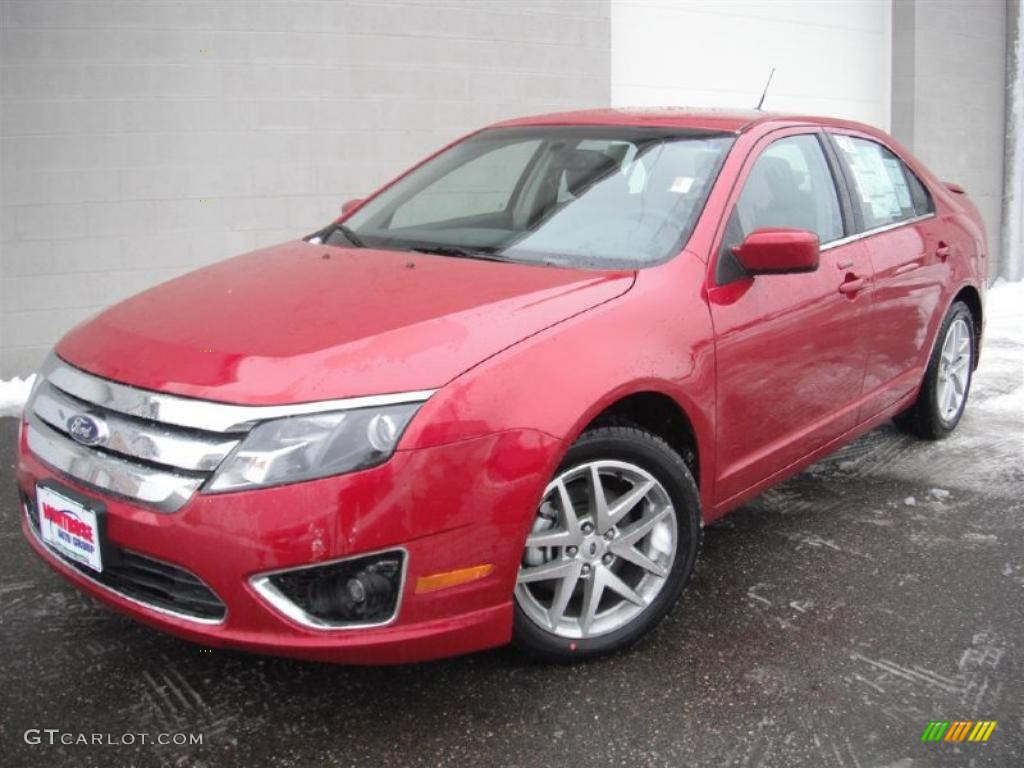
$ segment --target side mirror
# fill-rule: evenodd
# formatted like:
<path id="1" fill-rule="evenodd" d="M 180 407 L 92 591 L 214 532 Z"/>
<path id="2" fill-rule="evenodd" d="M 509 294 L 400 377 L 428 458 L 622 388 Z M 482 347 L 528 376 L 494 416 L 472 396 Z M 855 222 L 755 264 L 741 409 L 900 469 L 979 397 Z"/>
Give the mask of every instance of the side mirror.
<path id="1" fill-rule="evenodd" d="M 344 216 L 358 209 L 364 202 L 366 198 L 353 198 L 343 203 L 341 207 L 341 214 Z"/>
<path id="2" fill-rule="evenodd" d="M 810 272 L 817 269 L 819 264 L 819 237 L 810 231 L 794 229 L 761 228 L 748 235 L 742 244 L 732 249 L 733 254 L 749 274 L 760 274 Z"/>

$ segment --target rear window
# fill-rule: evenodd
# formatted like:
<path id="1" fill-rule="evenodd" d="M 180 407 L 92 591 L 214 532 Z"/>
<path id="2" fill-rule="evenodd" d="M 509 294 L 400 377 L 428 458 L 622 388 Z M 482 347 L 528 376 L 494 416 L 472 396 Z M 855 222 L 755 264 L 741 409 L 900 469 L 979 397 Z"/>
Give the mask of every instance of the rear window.
<path id="1" fill-rule="evenodd" d="M 919 179 L 905 164 L 901 164 L 909 186 L 915 210 L 916 215 L 921 216 L 934 213 L 934 205 L 931 196 L 924 185 Z"/>
<path id="2" fill-rule="evenodd" d="M 853 202 L 860 214 L 861 229 L 866 231 L 908 220 L 932 212 L 934 208 L 931 198 L 923 184 L 895 154 L 877 142 L 845 135 L 834 135 L 833 139 L 841 157 L 852 178 L 852 190 Z"/>

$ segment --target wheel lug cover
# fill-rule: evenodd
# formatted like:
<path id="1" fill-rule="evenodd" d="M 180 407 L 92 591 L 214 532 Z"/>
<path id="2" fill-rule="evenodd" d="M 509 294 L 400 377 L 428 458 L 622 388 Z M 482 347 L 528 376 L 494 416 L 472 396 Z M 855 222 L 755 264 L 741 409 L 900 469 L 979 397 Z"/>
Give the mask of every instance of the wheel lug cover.
<path id="1" fill-rule="evenodd" d="M 613 529 L 609 529 L 605 534 L 605 539 L 610 541 L 611 540 L 615 538 L 616 534 L 615 530 Z"/>
<path id="2" fill-rule="evenodd" d="M 608 553 L 603 556 L 602 561 L 605 565 L 609 565 L 613 562 L 614 558 L 613 554 Z"/>
<path id="3" fill-rule="evenodd" d="M 583 575 L 587 575 L 589 574 L 591 570 L 591 566 L 588 564 L 584 564 L 582 568 L 582 573 Z"/>
<path id="4" fill-rule="evenodd" d="M 585 534 L 589 534 L 593 532 L 593 525 L 590 523 L 584 523 L 582 526 L 582 532 Z"/>
<path id="5" fill-rule="evenodd" d="M 568 554 L 570 557 L 574 557 L 577 555 L 578 551 L 577 547 L 573 546 L 569 546 L 567 550 Z"/>

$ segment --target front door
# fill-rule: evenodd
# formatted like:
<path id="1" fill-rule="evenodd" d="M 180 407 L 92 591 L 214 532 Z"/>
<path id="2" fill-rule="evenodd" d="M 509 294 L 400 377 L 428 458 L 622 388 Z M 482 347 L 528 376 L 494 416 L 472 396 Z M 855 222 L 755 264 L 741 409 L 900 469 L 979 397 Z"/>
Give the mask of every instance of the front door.
<path id="1" fill-rule="evenodd" d="M 724 503 L 779 473 L 855 425 L 865 370 L 866 346 L 858 326 L 869 299 L 871 287 L 870 259 L 862 241 L 846 242 L 849 215 L 841 209 L 833 167 L 826 158 L 822 133 L 804 131 L 774 133 L 754 149 L 742 173 L 718 252 L 709 300 L 716 337 L 717 395 L 717 454 L 716 503 Z M 823 246 L 818 270 L 809 273 L 749 276 L 740 268 L 729 250 L 751 232 L 769 226 L 815 231 Z"/>

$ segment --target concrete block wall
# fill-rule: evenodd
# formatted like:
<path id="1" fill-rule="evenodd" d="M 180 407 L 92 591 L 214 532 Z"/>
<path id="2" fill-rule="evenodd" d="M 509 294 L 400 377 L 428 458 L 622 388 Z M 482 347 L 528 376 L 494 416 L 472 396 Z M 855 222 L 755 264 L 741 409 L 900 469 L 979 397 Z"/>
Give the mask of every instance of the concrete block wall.
<path id="1" fill-rule="evenodd" d="M 167 278 L 250 249 L 306 234 L 333 218 L 344 199 L 366 193 L 421 156 L 466 131 L 507 116 L 609 104 L 609 6 L 607 0 L 337 0 L 333 2 L 157 2 L 0 0 L 0 379 L 31 372 L 58 336 L 102 307 Z"/>
<path id="2" fill-rule="evenodd" d="M 905 144 L 941 178 L 963 185 L 985 219 L 990 251 L 990 279 L 1000 273 L 1004 183 L 1006 122 L 1005 118 L 1008 9 L 1006 0 L 898 0 L 893 7 L 893 38 L 892 133 Z"/>

